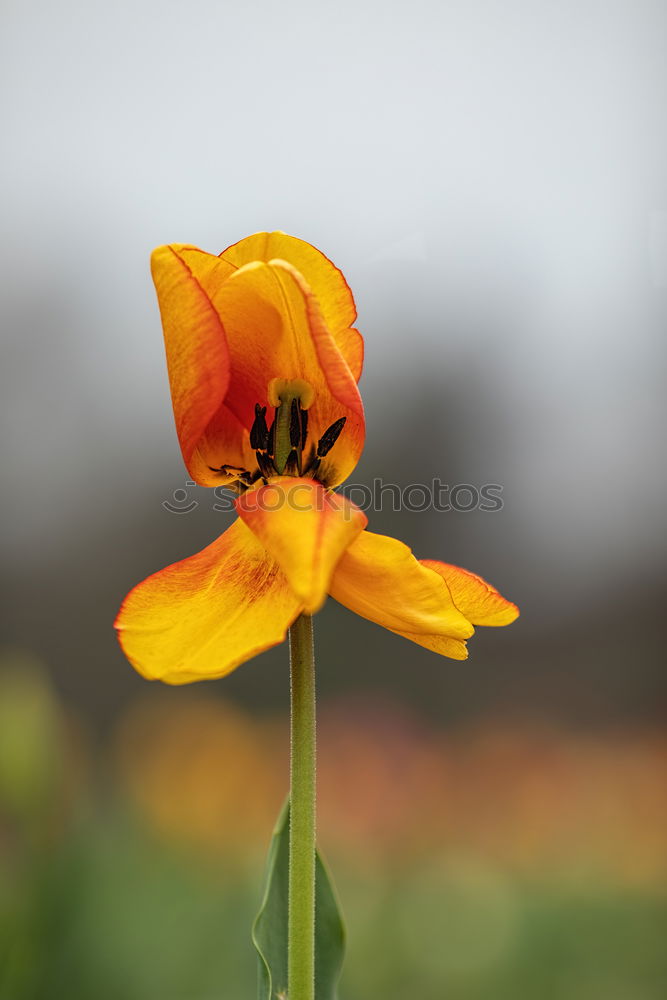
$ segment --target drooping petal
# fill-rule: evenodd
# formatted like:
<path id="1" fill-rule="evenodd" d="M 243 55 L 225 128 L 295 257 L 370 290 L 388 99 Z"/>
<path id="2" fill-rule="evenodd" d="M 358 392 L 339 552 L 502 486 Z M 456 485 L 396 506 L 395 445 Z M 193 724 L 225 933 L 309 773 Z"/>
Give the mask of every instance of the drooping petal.
<path id="1" fill-rule="evenodd" d="M 503 626 L 512 623 L 520 614 L 517 606 L 503 597 L 496 588 L 474 573 L 456 566 L 433 560 L 421 560 L 423 565 L 439 574 L 446 582 L 456 606 L 474 625 L 489 626 Z"/>
<path id="2" fill-rule="evenodd" d="M 358 460 L 364 445 L 364 409 L 353 375 L 323 319 L 316 298 L 300 273 L 285 261 L 253 262 L 237 269 L 227 261 L 188 246 L 174 245 L 154 252 L 153 267 L 159 297 L 163 288 L 171 293 L 178 274 L 180 314 L 172 307 L 162 309 L 166 340 L 176 344 L 168 353 L 171 384 L 184 382 L 182 368 L 200 360 L 183 351 L 188 321 L 181 315 L 216 317 L 227 348 L 228 374 L 224 396 L 221 392 L 222 380 L 203 364 L 204 387 L 197 391 L 205 401 L 196 420 L 179 419 L 188 426 L 187 449 L 194 448 L 188 469 L 202 485 L 217 485 L 221 480 L 209 467 L 233 466 L 254 467 L 246 431 L 252 426 L 255 404 L 269 406 L 268 388 L 272 378 L 308 381 L 314 392 L 314 401 L 309 411 L 309 444 L 314 443 L 335 420 L 346 417 L 345 428 L 321 471 L 332 486 L 347 478 Z M 187 408 L 187 398 L 178 392 L 179 407 Z M 189 388 L 196 382 L 196 373 L 184 379 Z"/>
<path id="3" fill-rule="evenodd" d="M 353 541 L 339 561 L 332 578 L 330 593 L 336 600 L 360 615 L 412 640 L 455 658 L 465 658 L 465 641 L 474 631 L 472 625 L 453 603 L 449 590 L 440 576 L 420 563 L 407 546 L 395 539 L 365 531 Z"/>
<path id="4" fill-rule="evenodd" d="M 149 679 L 158 679 L 170 684 L 180 684 L 223 676 L 245 661 L 282 641 L 289 626 L 301 611 L 301 603 L 289 586 L 284 574 L 241 520 L 237 520 L 214 542 L 202 551 L 151 576 L 133 589 L 123 603 L 115 623 L 122 649 L 137 671 Z"/>
<path id="5" fill-rule="evenodd" d="M 312 614 L 317 611 L 325 601 L 332 574 L 343 553 L 365 527 L 367 519 L 361 510 L 344 497 L 326 490 L 319 484 L 309 479 L 292 477 L 282 477 L 271 480 L 269 484 L 241 495 L 235 503 L 239 515 L 282 569 L 293 591 L 303 603 L 305 612 Z"/>
<path id="6" fill-rule="evenodd" d="M 290 263 L 304 278 L 316 298 L 325 323 L 357 381 L 360 377 L 363 364 L 363 338 L 353 326 L 356 319 L 356 308 L 352 293 L 342 273 L 324 254 L 307 242 L 277 230 L 270 233 L 263 232 L 252 235 L 231 246 L 220 254 L 221 258 L 239 268 L 254 261 L 268 262 L 275 259 L 280 259 Z"/>

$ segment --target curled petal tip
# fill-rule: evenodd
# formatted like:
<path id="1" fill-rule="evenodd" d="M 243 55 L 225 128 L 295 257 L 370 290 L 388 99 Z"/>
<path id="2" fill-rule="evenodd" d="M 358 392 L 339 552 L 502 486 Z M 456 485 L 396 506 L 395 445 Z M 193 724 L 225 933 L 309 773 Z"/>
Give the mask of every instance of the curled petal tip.
<path id="1" fill-rule="evenodd" d="M 453 603 L 450 593 L 440 577 L 418 561 L 407 546 L 396 539 L 364 531 L 351 544 L 339 562 L 332 578 L 331 595 L 342 604 L 364 617 L 417 642 L 422 642 L 423 637 L 437 637 L 443 655 L 454 655 L 444 650 L 454 650 L 460 659 L 462 642 L 475 632 L 470 622 Z"/>
<path id="2" fill-rule="evenodd" d="M 455 604 L 459 609 L 473 624 L 490 627 L 498 627 L 509 625 L 519 617 L 519 608 L 501 595 L 497 589 L 475 573 L 453 565 L 433 560 L 422 560 L 422 564 L 437 573 L 445 582 L 449 589 Z"/>

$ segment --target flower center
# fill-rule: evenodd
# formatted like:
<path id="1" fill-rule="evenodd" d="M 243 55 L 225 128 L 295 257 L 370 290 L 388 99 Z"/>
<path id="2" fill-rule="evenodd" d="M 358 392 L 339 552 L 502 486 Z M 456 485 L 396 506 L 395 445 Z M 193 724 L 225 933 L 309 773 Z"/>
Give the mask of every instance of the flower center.
<path id="1" fill-rule="evenodd" d="M 343 429 L 347 418 L 343 416 L 326 429 L 318 441 L 307 449 L 308 427 L 308 410 L 314 401 L 314 393 L 310 383 L 299 379 L 272 379 L 268 387 L 267 395 L 268 403 L 274 410 L 273 420 L 269 426 L 266 419 L 267 407 L 256 403 L 254 420 L 250 432 L 250 446 L 255 452 L 257 468 L 251 471 L 224 465 L 214 471 L 236 476 L 236 481 L 227 484 L 231 489 L 245 490 L 261 478 L 266 482 L 272 477 L 284 475 L 311 477 L 327 485 L 327 471 L 321 467 L 321 461 L 331 451 Z"/>

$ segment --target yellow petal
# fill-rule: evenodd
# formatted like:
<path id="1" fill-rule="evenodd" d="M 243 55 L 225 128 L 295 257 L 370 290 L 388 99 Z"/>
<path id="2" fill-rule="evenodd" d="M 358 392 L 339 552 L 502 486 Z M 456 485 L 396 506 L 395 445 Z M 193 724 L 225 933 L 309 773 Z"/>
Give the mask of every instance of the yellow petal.
<path id="1" fill-rule="evenodd" d="M 351 328 L 356 318 L 356 309 L 352 293 L 341 271 L 323 254 L 307 242 L 282 232 L 258 233 L 244 239 L 222 252 L 221 258 L 239 268 L 254 261 L 268 262 L 274 259 L 285 260 L 301 273 L 317 300 L 325 323 L 357 381 L 360 377 L 363 363 L 363 340 L 357 329 Z"/>
<path id="2" fill-rule="evenodd" d="M 445 580 L 456 606 L 474 625 L 491 626 L 503 626 L 512 623 L 519 615 L 518 607 L 503 597 L 496 588 L 474 573 L 456 566 L 432 560 L 422 560 L 423 565 L 436 572 Z"/>
<path id="3" fill-rule="evenodd" d="M 409 632 L 404 631 L 396 633 L 434 652 L 452 659 L 461 660 L 467 659 L 469 654 L 466 641 L 438 635 L 422 635 Z"/>
<path id="4" fill-rule="evenodd" d="M 279 568 L 242 521 L 237 520 L 226 532 L 204 550 L 149 577 L 131 591 L 123 603 L 115 624 L 123 651 L 136 670 L 148 679 L 159 679 L 170 684 L 180 684 L 223 676 L 248 659 L 283 641 L 289 626 L 299 614 L 301 605 Z"/>
<path id="5" fill-rule="evenodd" d="M 256 490 L 250 490 L 238 498 L 236 505 L 239 515 L 282 569 L 292 589 L 302 603 L 307 614 L 316 612 L 325 601 L 332 574 L 343 553 L 365 527 L 368 519 L 358 508 L 344 497 L 328 491 L 312 480 L 294 477 L 278 477 Z"/>
<path id="6" fill-rule="evenodd" d="M 454 641 L 467 639 L 474 631 L 472 625 L 455 606 L 448 589 L 439 575 L 421 564 L 406 545 L 393 538 L 364 531 L 352 543 L 341 558 L 334 572 L 330 588 L 331 595 L 342 604 L 364 617 L 424 645 L 427 638 L 438 637 Z M 443 648 L 438 650 L 446 655 L 456 655 L 449 651 L 451 643 L 442 643 Z"/>

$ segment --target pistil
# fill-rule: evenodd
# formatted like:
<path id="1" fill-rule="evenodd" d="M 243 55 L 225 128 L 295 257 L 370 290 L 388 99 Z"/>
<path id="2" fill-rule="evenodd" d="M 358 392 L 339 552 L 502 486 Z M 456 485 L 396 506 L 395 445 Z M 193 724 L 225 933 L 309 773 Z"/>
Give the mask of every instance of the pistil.
<path id="1" fill-rule="evenodd" d="M 266 450 L 277 475 L 301 476 L 303 470 L 302 456 L 307 430 L 307 411 L 314 399 L 313 386 L 301 379 L 281 379 L 273 378 L 268 387 L 268 403 L 275 408 L 274 422 L 267 432 Z M 262 435 L 263 408 L 256 407 L 256 417 L 250 442 L 253 447 L 253 437 L 258 440 Z"/>
<path id="2" fill-rule="evenodd" d="M 300 396 L 293 394 L 290 390 L 286 389 L 279 395 L 280 403 L 276 408 L 275 414 L 274 463 L 277 473 L 283 475 L 293 452 L 295 452 L 296 462 L 300 472 L 301 459 L 300 432 L 295 431 L 296 425 L 300 423 Z M 295 411 L 297 415 L 296 421 L 293 415 Z M 296 438 L 296 445 L 292 442 Z"/>

